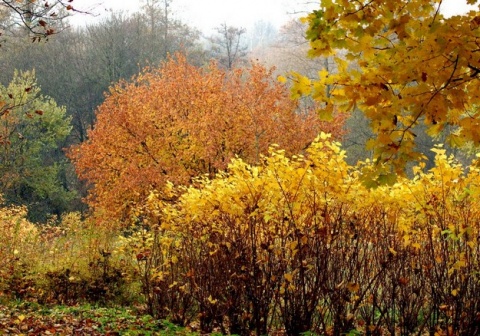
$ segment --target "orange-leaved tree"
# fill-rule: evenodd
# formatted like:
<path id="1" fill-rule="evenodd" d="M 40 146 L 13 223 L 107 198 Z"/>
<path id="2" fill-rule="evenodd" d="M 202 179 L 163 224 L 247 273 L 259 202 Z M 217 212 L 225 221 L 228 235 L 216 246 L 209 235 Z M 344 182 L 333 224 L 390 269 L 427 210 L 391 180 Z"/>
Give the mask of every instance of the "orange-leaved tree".
<path id="1" fill-rule="evenodd" d="M 87 141 L 70 149 L 69 154 L 75 165 L 80 178 L 85 180 L 91 187 L 87 200 L 100 218 L 121 221 L 129 218 L 132 207 L 138 207 L 152 189 L 162 190 L 168 180 L 176 184 L 187 184 L 196 176 L 203 174 L 213 174 L 227 167 L 231 158 L 238 156 L 251 163 L 256 163 L 274 142 L 291 153 L 299 152 L 313 140 L 322 126 L 313 113 L 298 113 L 296 103 L 291 100 L 286 86 L 272 79 L 272 72 L 257 64 L 245 69 L 238 69 L 229 72 L 220 69 L 213 63 L 204 69 L 188 64 L 184 56 L 178 55 L 163 64 L 160 69 L 147 69 L 130 82 L 122 82 L 112 87 L 106 101 L 98 108 L 95 128 L 89 133 Z M 342 128 L 340 122 L 329 126 L 328 131 L 339 134 Z"/>

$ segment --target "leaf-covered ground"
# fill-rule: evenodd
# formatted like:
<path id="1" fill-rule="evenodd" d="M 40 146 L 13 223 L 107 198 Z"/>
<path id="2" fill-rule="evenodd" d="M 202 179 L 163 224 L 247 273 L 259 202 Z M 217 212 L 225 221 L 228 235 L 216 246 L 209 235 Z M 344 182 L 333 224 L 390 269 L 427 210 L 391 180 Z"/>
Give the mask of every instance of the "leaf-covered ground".
<path id="1" fill-rule="evenodd" d="M 186 335 L 191 333 L 166 322 L 158 321 L 147 315 L 137 315 L 132 310 L 124 308 L 100 308 L 87 305 L 81 306 L 56 306 L 48 307 L 26 302 L 15 302 L 17 303 L 0 304 L 0 335 L 117 335 Z"/>

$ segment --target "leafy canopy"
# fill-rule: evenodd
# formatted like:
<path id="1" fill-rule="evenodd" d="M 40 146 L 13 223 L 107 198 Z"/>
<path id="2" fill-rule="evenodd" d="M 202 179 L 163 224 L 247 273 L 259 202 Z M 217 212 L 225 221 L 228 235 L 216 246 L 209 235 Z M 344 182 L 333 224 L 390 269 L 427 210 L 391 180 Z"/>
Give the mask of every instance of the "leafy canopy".
<path id="1" fill-rule="evenodd" d="M 435 137 L 447 128 L 451 131 L 447 139 L 449 144 L 459 146 L 469 142 L 480 146 L 480 115 L 476 107 L 480 101 L 480 92 L 478 80 L 480 72 L 480 15 L 479 11 L 472 11 L 462 16 L 444 17 L 441 12 L 441 0 L 406 0 L 392 1 L 370 0 L 322 0 L 318 9 L 309 14 L 304 20 L 309 26 L 307 34 L 311 47 L 309 53 L 311 57 L 332 56 L 337 66 L 336 72 L 323 70 L 318 73 L 318 79 L 313 80 L 294 73 L 293 95 L 311 95 L 323 105 L 322 116 L 326 119 L 337 108 L 348 112 L 358 108 L 368 117 L 375 137 L 367 143 L 367 147 L 373 150 L 377 165 L 377 173 L 394 182 L 396 174 L 402 174 L 406 162 L 418 160 L 423 157 L 415 148 L 415 125 L 426 124 L 428 135 Z M 340 50 L 344 56 L 338 56 Z"/>
<path id="2" fill-rule="evenodd" d="M 4 107 L 0 116 L 0 192 L 4 194 L 7 203 L 22 204 L 27 206 L 29 211 L 29 218 L 36 221 L 46 220 L 46 213 L 57 213 L 67 208 L 69 203 L 75 194 L 67 189 L 60 181 L 60 174 L 64 173 L 66 162 L 60 159 L 59 149 L 71 131 L 70 118 L 66 116 L 66 111 L 64 107 L 59 107 L 53 99 L 40 95 L 40 89 L 36 84 L 34 72 L 16 73 L 8 87 L 0 86 L 0 108 Z"/>
<path id="3" fill-rule="evenodd" d="M 176 60 L 170 59 L 162 68 L 145 71 L 130 83 L 121 83 L 112 88 L 110 94 L 98 110 L 96 127 L 88 134 L 89 140 L 71 150 L 70 155 L 74 162 L 80 177 L 92 185 L 89 199 L 91 205 L 106 218 L 122 219 L 134 205 L 142 202 L 151 190 L 162 189 L 167 180 L 177 184 L 189 184 L 194 177 L 203 174 L 213 175 L 226 168 L 231 159 L 238 156 L 250 163 L 258 162 L 262 153 L 267 153 L 269 144 L 276 143 L 284 147 L 290 153 L 298 152 L 307 146 L 315 137 L 319 130 L 320 125 L 314 113 L 296 114 L 296 103 L 289 98 L 288 88 L 272 79 L 272 71 L 254 63 L 250 69 L 237 69 L 230 72 L 220 69 L 213 63 L 204 69 L 190 65 L 183 56 L 178 55 Z"/>

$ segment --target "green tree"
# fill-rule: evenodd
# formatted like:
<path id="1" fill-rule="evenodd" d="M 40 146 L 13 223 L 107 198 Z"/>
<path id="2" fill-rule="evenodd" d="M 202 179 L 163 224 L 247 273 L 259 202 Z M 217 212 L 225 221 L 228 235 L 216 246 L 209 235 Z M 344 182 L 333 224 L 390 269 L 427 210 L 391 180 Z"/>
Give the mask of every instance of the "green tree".
<path id="1" fill-rule="evenodd" d="M 0 86 L 0 101 L 9 107 L 0 118 L 0 192 L 4 194 L 7 204 L 18 204 L 27 205 L 29 212 L 29 218 L 34 221 L 45 221 L 49 215 L 59 215 L 68 209 L 70 201 L 74 199 L 76 193 L 69 190 L 68 186 L 61 182 L 60 174 L 65 174 L 67 160 L 57 160 L 61 153 L 61 146 L 71 130 L 70 118 L 66 117 L 66 111 L 64 107 L 59 107 L 53 99 L 41 95 L 40 90 L 35 81 L 35 76 L 33 72 L 15 73 L 13 80 L 8 87 Z"/>
<path id="2" fill-rule="evenodd" d="M 377 166 L 371 176 L 364 176 L 369 180 L 393 182 L 397 175 L 405 173 L 405 163 L 425 158 L 416 146 L 416 126 L 424 124 L 428 135 L 435 137 L 447 128 L 452 130 L 446 139 L 448 144 L 459 146 L 470 143 L 476 146 L 480 145 L 480 113 L 476 107 L 480 102 L 480 92 L 478 82 L 480 74 L 480 63 L 478 41 L 480 37 L 480 11 L 472 11 L 465 15 L 446 18 L 441 14 L 442 0 L 414 0 L 385 1 L 380 0 L 342 1 L 322 0 L 319 7 L 304 19 L 309 26 L 307 37 L 310 41 L 310 57 L 333 56 L 338 70 L 334 73 L 324 70 L 320 71 L 316 81 L 294 73 L 293 96 L 311 95 L 324 106 L 320 117 L 327 118 L 336 110 L 353 111 L 358 107 L 369 120 L 374 137 L 367 142 L 367 148 L 372 149 Z M 340 50 L 345 50 L 345 57 L 334 55 Z"/>

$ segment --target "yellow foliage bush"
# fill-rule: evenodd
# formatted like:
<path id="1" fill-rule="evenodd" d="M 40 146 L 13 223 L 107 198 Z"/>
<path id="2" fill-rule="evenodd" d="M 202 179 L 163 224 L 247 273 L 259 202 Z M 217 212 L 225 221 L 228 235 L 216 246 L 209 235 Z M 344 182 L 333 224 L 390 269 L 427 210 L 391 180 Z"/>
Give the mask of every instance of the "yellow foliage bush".
<path id="1" fill-rule="evenodd" d="M 286 157 L 283 151 L 274 147 L 259 166 L 248 165 L 241 160 L 233 160 L 227 172 L 219 174 L 213 181 L 202 177 L 185 191 L 176 203 L 162 203 L 153 192 L 147 203 L 148 222 L 152 223 L 150 251 L 156 250 L 157 260 L 140 261 L 150 264 L 146 277 L 153 283 L 149 298 L 161 300 L 159 310 L 172 293 L 166 289 L 176 287 L 175 295 L 195 301 L 202 330 L 207 332 L 228 325 L 232 333 L 246 333 L 249 329 L 263 335 L 280 320 L 289 335 L 310 330 L 321 332 L 345 333 L 355 329 L 383 332 L 399 328 L 404 333 L 453 329 L 462 335 L 478 331 L 479 292 L 480 288 L 479 261 L 480 214 L 478 169 L 474 164 L 466 169 L 445 155 L 444 149 L 436 148 L 436 166 L 428 172 L 416 166 L 414 179 L 401 178 L 395 185 L 369 189 L 362 182 L 361 169 L 346 164 L 344 151 L 325 134 L 321 134 L 303 156 Z M 167 311 L 175 311 L 174 304 Z"/>
<path id="2" fill-rule="evenodd" d="M 37 225 L 26 220 L 27 210 L 23 207 L 15 207 L 11 206 L 0 209 L 0 286 L 0 296 L 32 299 L 40 301 L 70 303 L 81 301 L 98 301 L 105 302 L 109 300 L 128 301 L 135 298 L 129 297 L 138 293 L 127 294 L 129 287 L 124 278 L 122 270 L 122 261 L 111 256 L 114 243 L 117 239 L 118 233 L 96 226 L 90 221 L 82 219 L 79 213 L 72 213 L 64 215 L 58 224 Z"/>
<path id="3" fill-rule="evenodd" d="M 38 273 L 37 285 L 42 291 L 43 300 L 57 302 L 74 303 L 80 301 L 94 301 L 106 303 L 110 301 L 120 303 L 130 300 L 126 281 L 124 277 L 123 266 L 123 261 L 113 256 L 112 252 L 118 236 L 117 232 L 95 225 L 91 220 L 83 219 L 79 213 L 70 213 L 63 216 L 59 224 L 44 226 L 41 231 L 41 238 L 37 244 L 38 254 L 34 268 L 37 275 Z"/>
<path id="4" fill-rule="evenodd" d="M 38 240 L 39 234 L 35 225 L 26 219 L 27 209 L 24 207 L 11 206 L 0 208 L 0 295 L 7 294 L 13 290 L 17 290 L 25 294 L 29 286 L 27 279 L 21 279 L 29 263 L 35 256 L 37 252 L 35 248 Z M 4 201 L 0 200 L 0 203 Z"/>

